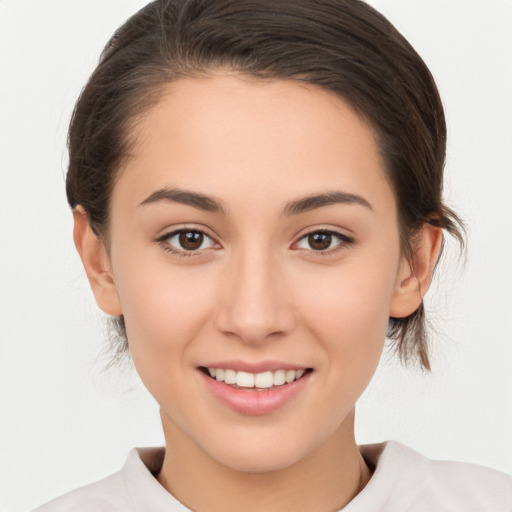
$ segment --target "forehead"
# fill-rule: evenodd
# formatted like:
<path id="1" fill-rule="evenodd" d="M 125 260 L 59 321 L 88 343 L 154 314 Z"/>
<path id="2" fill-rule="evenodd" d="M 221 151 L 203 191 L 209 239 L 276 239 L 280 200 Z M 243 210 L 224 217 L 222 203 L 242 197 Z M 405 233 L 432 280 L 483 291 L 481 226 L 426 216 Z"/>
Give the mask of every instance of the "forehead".
<path id="1" fill-rule="evenodd" d="M 233 74 L 220 74 L 198 79 L 181 79 L 168 85 L 158 103 L 152 107 L 135 127 L 131 155 L 114 190 L 114 195 L 127 194 L 140 202 L 160 187 L 181 187 L 224 198 L 228 201 L 258 196 L 279 201 L 333 189 L 341 189 L 349 193 L 365 193 L 384 206 L 392 197 L 376 142 L 373 130 L 343 99 L 327 91 L 294 81 L 275 80 L 264 81 Z"/>

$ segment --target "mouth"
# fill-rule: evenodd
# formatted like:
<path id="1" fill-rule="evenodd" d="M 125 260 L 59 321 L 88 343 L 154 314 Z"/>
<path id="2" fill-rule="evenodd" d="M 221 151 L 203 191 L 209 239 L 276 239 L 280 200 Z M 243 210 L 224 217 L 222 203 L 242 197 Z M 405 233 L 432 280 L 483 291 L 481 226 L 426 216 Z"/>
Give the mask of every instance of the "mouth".
<path id="1" fill-rule="evenodd" d="M 250 391 L 268 391 L 280 388 L 304 378 L 308 374 L 312 372 L 313 368 L 291 369 L 281 369 L 254 373 L 227 368 L 203 367 L 198 367 L 202 372 L 210 378 L 218 382 L 222 382 L 232 388 Z"/>
<path id="2" fill-rule="evenodd" d="M 256 364 L 241 361 L 233 362 L 211 363 L 211 366 L 200 366 L 198 369 L 204 383 L 211 394 L 220 403 L 239 414 L 245 415 L 258 416 L 269 414 L 286 407 L 309 395 L 305 390 L 311 387 L 313 368 L 288 365 L 289 364 L 269 361 L 264 363 Z"/>

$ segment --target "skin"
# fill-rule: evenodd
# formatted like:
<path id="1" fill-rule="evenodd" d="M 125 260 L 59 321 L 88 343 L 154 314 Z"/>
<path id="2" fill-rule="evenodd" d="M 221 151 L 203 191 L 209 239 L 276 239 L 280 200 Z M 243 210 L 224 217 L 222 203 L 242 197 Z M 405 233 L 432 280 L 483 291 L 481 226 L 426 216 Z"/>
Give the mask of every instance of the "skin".
<path id="1" fill-rule="evenodd" d="M 206 78 L 175 81 L 135 128 L 132 156 L 121 171 L 113 192 L 107 248 L 93 233 L 82 208 L 75 209 L 75 239 L 99 306 L 110 315 L 124 314 L 132 358 L 144 383 L 160 405 L 167 450 L 158 481 L 191 509 L 200 511 L 279 510 L 338 510 L 359 493 L 371 477 L 354 440 L 354 405 L 374 374 L 383 346 L 389 316 L 406 317 L 418 307 L 428 287 L 442 237 L 440 230 L 426 224 L 416 244 L 412 261 L 405 260 L 400 250 L 396 202 L 385 173 L 372 130 L 343 100 L 326 91 L 291 81 L 258 81 L 234 74 L 217 74 Z M 301 392 L 273 413 L 256 416 L 234 411 L 218 401 L 207 389 L 198 367 L 227 359 L 253 362 L 278 361 L 314 369 Z M 304 197 L 335 191 L 356 195 L 368 204 L 339 202 L 292 214 L 283 213 L 287 205 Z M 179 189 L 207 195 L 219 203 L 224 211 L 208 211 L 167 199 L 145 201 L 161 189 Z M 169 252 L 169 248 L 181 251 L 178 239 L 163 236 L 184 228 L 207 233 L 204 244 L 187 257 Z M 315 249 L 306 235 L 323 229 L 339 233 L 324 253 Z"/>

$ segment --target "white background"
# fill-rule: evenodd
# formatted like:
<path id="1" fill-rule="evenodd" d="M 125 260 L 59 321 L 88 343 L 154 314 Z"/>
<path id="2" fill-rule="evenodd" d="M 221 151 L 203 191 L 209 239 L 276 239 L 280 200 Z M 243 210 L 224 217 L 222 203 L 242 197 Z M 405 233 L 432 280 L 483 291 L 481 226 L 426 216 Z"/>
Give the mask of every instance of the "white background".
<path id="1" fill-rule="evenodd" d="M 118 470 L 132 446 L 162 444 L 157 408 L 132 373 L 115 369 L 103 373 L 104 328 L 72 244 L 71 219 L 64 192 L 66 127 L 77 95 L 94 67 L 104 42 L 125 18 L 146 3 L 142 0 L 1 0 L 0 5 L 0 165 L 1 173 L 0 190 L 0 510 L 4 512 L 25 511 L 59 494 Z M 423 56 L 436 78 L 446 106 L 449 134 L 446 195 L 470 226 L 469 257 L 466 267 L 457 264 L 453 246 L 428 301 L 436 329 L 432 376 L 426 376 L 390 361 L 384 363 L 358 405 L 357 441 L 364 443 L 395 438 L 431 457 L 470 461 L 512 472 L 512 138 L 512 0 L 372 0 L 373 4 L 389 17 Z"/>

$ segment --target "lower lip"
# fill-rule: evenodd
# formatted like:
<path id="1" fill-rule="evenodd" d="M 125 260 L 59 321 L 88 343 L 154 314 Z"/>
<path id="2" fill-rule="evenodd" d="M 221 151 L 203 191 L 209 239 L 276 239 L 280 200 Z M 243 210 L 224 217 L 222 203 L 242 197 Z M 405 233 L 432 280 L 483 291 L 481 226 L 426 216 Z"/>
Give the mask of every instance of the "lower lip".
<path id="1" fill-rule="evenodd" d="M 271 413 L 279 409 L 296 397 L 304 388 L 309 380 L 312 372 L 309 372 L 299 379 L 291 383 L 275 387 L 271 389 L 258 391 L 256 388 L 234 388 L 220 381 L 215 380 L 207 375 L 202 371 L 198 370 L 212 394 L 225 405 L 239 413 L 249 415 L 263 415 Z"/>

